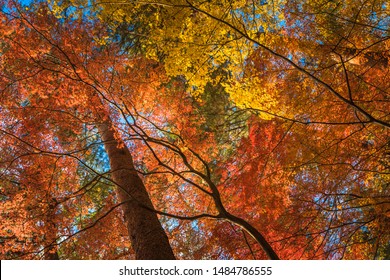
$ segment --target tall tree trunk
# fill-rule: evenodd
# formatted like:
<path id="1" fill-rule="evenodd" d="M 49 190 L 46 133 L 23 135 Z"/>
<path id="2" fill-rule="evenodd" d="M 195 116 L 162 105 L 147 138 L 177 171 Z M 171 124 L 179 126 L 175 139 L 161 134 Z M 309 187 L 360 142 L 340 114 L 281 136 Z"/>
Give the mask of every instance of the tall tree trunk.
<path id="1" fill-rule="evenodd" d="M 57 227 L 54 221 L 55 213 L 57 204 L 56 202 L 51 195 L 48 194 L 48 201 L 49 207 L 47 210 L 47 216 L 45 219 L 45 245 L 44 256 L 43 256 L 45 260 L 59 260 L 59 256 L 57 250 L 56 242 L 57 238 Z"/>
<path id="2" fill-rule="evenodd" d="M 157 259 L 175 259 L 172 249 L 169 243 L 168 238 L 159 221 L 156 213 L 147 209 L 154 209 L 152 203 L 145 187 L 134 166 L 133 160 L 129 150 L 124 144 L 122 140 L 115 138 L 112 124 L 109 120 L 97 126 L 104 144 L 104 146 L 110 161 L 111 175 L 113 180 L 117 185 L 118 194 L 120 203 L 124 203 L 122 207 L 125 222 L 128 230 L 131 243 L 136 255 L 136 259 L 144 260 Z"/>

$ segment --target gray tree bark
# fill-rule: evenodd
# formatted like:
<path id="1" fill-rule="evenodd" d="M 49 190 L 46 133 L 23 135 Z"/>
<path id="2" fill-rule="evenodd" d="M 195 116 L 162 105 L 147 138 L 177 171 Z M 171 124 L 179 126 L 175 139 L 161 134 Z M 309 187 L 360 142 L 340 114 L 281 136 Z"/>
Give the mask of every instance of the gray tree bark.
<path id="1" fill-rule="evenodd" d="M 97 126 L 104 144 L 104 146 L 109 158 L 112 179 L 117 186 L 117 190 L 120 203 L 124 203 L 122 207 L 124 218 L 129 235 L 131 243 L 136 255 L 136 259 L 143 260 L 150 260 L 157 259 L 162 260 L 167 259 L 175 259 L 172 249 L 169 243 L 168 238 L 158 219 L 157 214 L 149 209 L 154 209 L 151 200 L 145 187 L 142 181 L 134 167 L 133 159 L 128 149 L 121 139 L 116 139 L 114 135 L 114 129 L 109 120 Z"/>

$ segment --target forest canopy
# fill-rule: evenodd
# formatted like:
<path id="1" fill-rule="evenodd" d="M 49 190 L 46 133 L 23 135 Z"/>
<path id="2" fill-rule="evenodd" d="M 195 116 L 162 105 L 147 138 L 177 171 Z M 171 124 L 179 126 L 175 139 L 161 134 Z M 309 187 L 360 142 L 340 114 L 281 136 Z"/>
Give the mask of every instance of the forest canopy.
<path id="1" fill-rule="evenodd" d="M 88 0 L 12 1 L 0 0 L 0 259 L 390 259 L 390 6 L 388 1 L 328 0 L 303 1 L 287 0 L 184 0 L 102 1 Z"/>

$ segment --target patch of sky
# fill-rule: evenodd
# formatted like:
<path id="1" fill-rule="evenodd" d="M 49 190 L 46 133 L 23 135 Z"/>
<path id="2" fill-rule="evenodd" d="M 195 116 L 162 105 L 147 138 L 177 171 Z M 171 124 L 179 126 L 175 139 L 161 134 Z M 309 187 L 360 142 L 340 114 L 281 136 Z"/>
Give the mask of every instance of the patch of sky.
<path id="1" fill-rule="evenodd" d="M 167 231 L 171 232 L 176 228 L 178 227 L 180 223 L 179 224 L 179 220 L 174 218 L 172 218 L 168 219 L 164 224 L 163 222 L 163 225 Z"/>
<path id="2" fill-rule="evenodd" d="M 374 25 L 374 26 L 371 31 L 371 33 L 378 33 L 378 29 L 380 31 L 382 31 L 382 36 L 388 36 L 388 34 L 390 30 L 389 28 L 390 24 L 390 15 L 383 14 L 377 15 L 379 14 L 375 11 L 373 11 L 369 17 L 370 22 Z"/>
<path id="3" fill-rule="evenodd" d="M 184 192 L 186 188 L 187 185 L 185 184 L 181 184 L 178 188 L 179 192 Z"/>
<path id="4" fill-rule="evenodd" d="M 262 15 L 266 5 L 272 5 L 267 1 L 260 1 L 260 5 L 256 5 L 256 4 L 248 6 L 248 10 L 247 12 L 242 8 L 234 9 L 229 12 L 235 17 L 240 17 L 240 18 L 246 26 L 246 29 L 249 30 L 255 28 L 257 29 L 262 28 L 263 32 L 265 31 L 274 32 L 279 29 L 286 25 L 286 21 L 280 16 L 283 10 L 283 6 L 276 9 L 270 9 L 267 16 Z M 268 22 L 271 21 L 272 23 L 270 26 L 268 23 L 266 30 L 264 28 L 261 24 L 263 22 Z"/>
<path id="5" fill-rule="evenodd" d="M 322 202 L 323 198 L 324 197 L 320 194 L 316 194 L 318 195 L 314 195 L 313 199 L 314 203 L 318 204 Z"/>
<path id="6" fill-rule="evenodd" d="M 72 235 L 77 233 L 79 230 L 78 231 L 78 226 L 77 225 L 73 225 L 70 229 L 70 234 L 72 234 Z"/>
<path id="7" fill-rule="evenodd" d="M 21 101 L 20 105 L 23 107 L 26 107 L 30 105 L 30 101 L 28 99 L 24 99 L 26 100 Z"/>
<path id="8" fill-rule="evenodd" d="M 362 231 L 362 232 L 366 233 L 370 233 L 370 231 L 368 227 L 364 225 L 365 226 L 361 226 L 360 228 Z"/>
<path id="9" fill-rule="evenodd" d="M 195 220 L 191 222 L 191 226 L 195 231 L 199 231 L 200 230 L 199 225 L 199 224 L 198 220 Z"/>
<path id="10" fill-rule="evenodd" d="M 110 170 L 109 159 L 107 154 L 105 150 L 103 145 L 98 145 L 100 146 L 95 146 L 97 147 L 95 151 L 96 153 L 96 157 L 99 163 L 100 169 L 101 167 L 102 172 L 107 172 Z"/>
<path id="11" fill-rule="evenodd" d="M 84 162 L 83 162 L 79 164 L 80 168 L 79 172 L 86 172 L 89 170 L 89 166 L 98 172 L 104 173 L 109 171 L 110 170 L 109 159 L 104 147 L 104 145 L 100 144 L 101 140 L 99 137 L 86 137 L 87 142 L 86 146 L 91 150 L 90 154 L 94 156 L 92 157 L 87 157 Z"/>
<path id="12" fill-rule="evenodd" d="M 306 66 L 307 62 L 306 63 L 306 58 L 303 57 L 299 59 L 298 63 L 302 66 Z"/>

